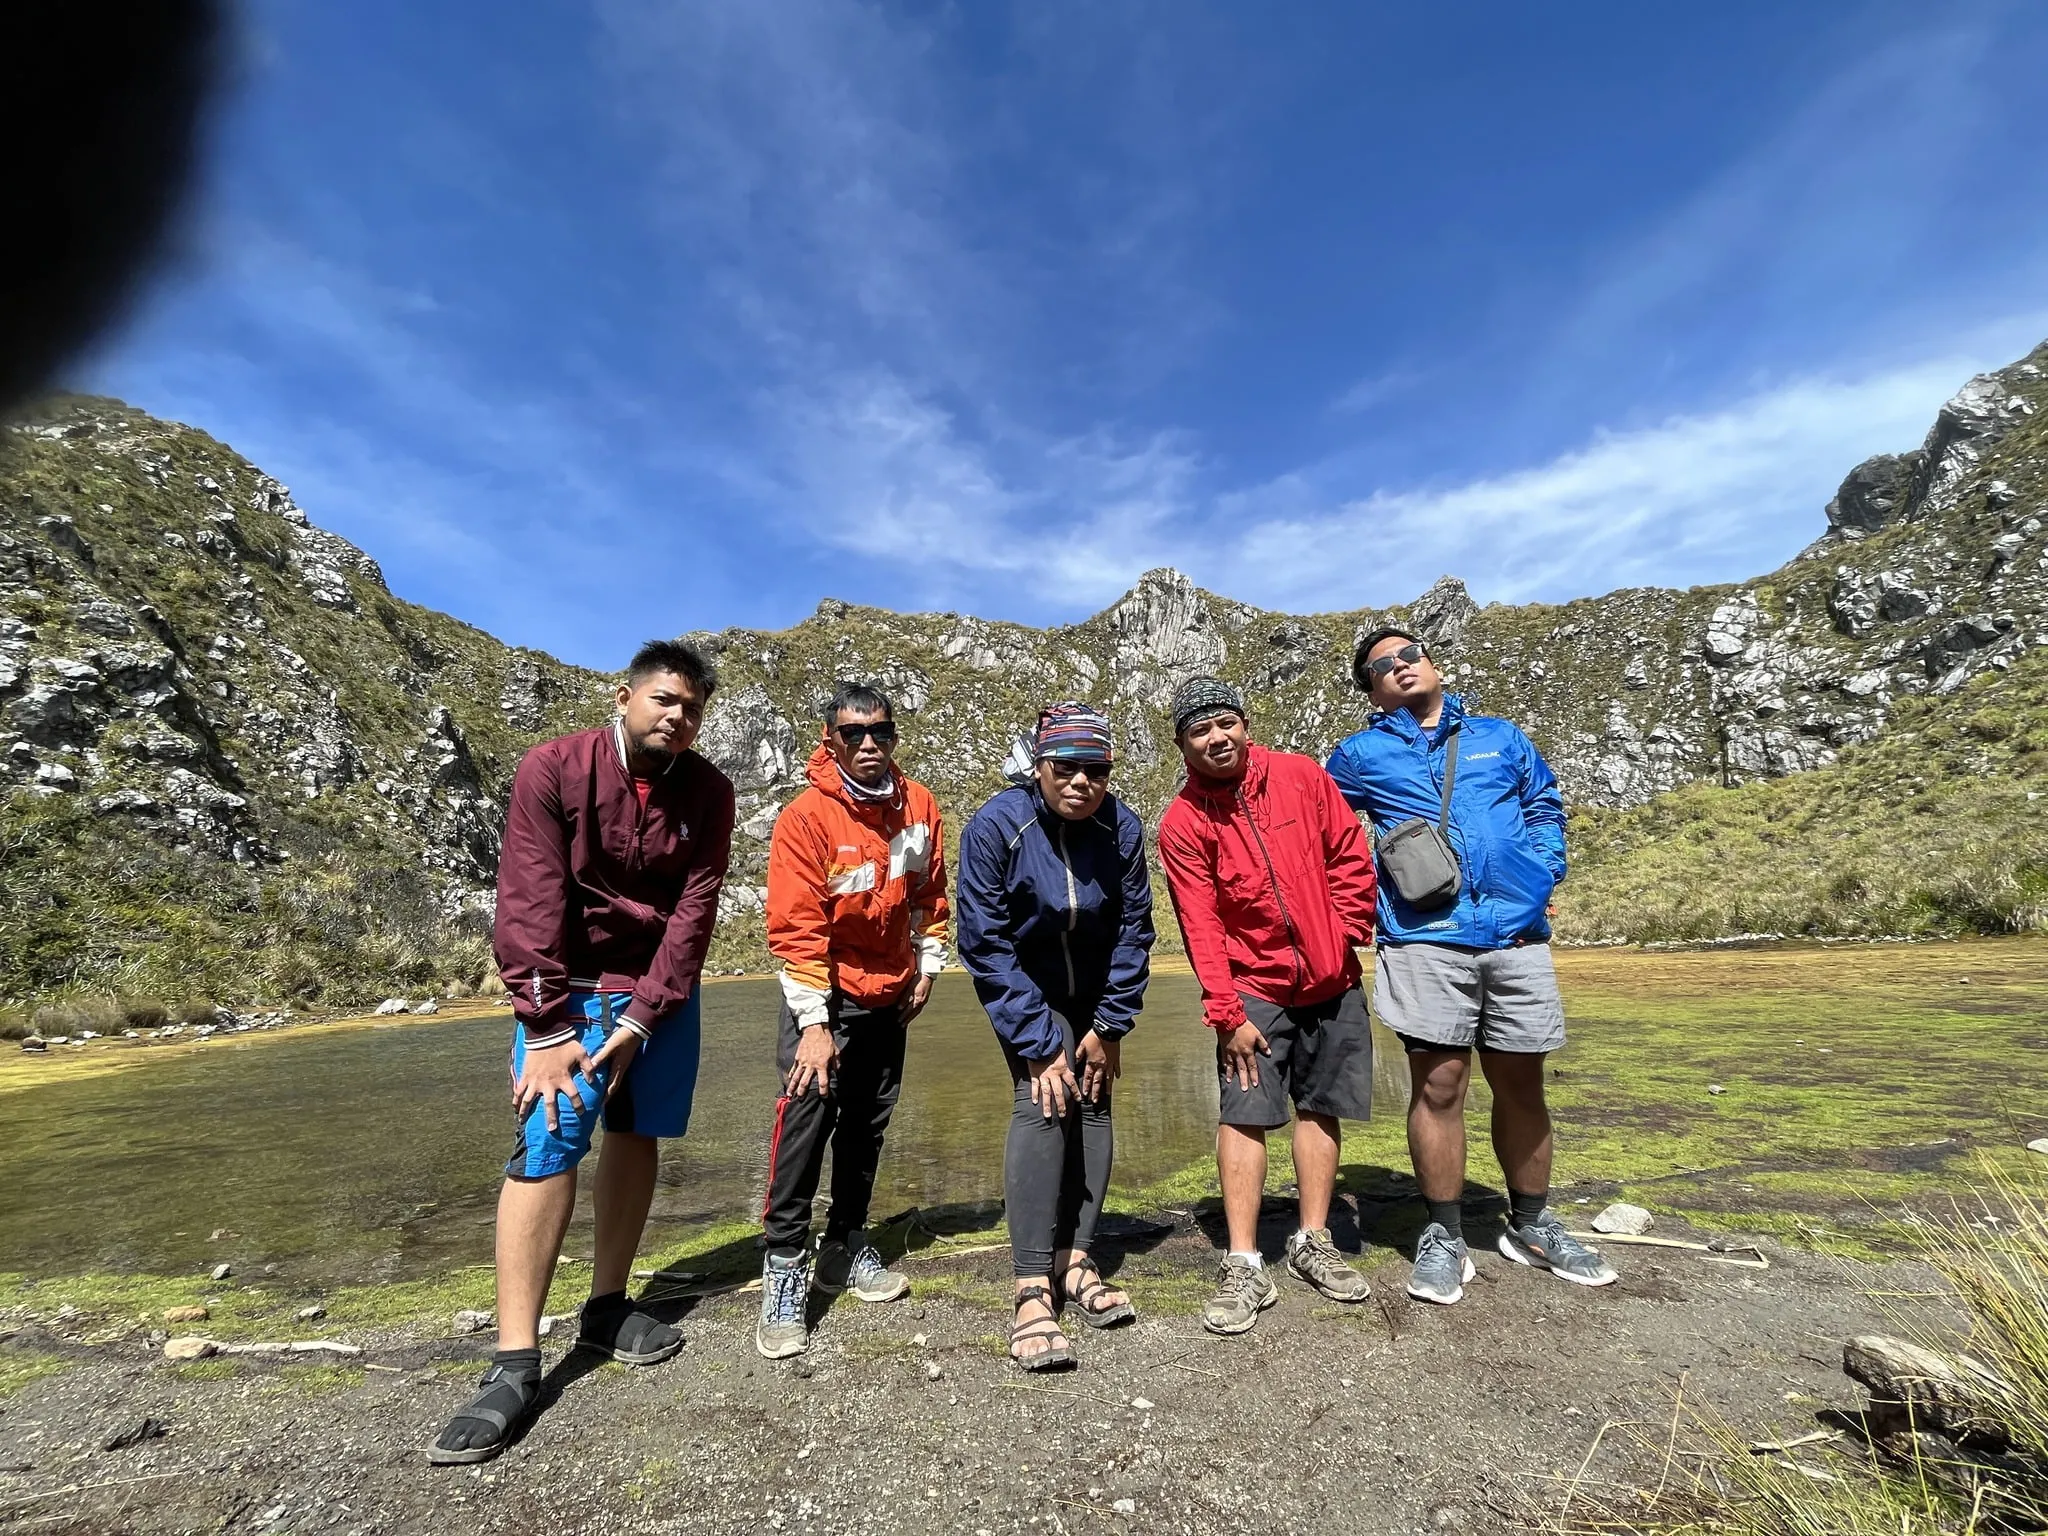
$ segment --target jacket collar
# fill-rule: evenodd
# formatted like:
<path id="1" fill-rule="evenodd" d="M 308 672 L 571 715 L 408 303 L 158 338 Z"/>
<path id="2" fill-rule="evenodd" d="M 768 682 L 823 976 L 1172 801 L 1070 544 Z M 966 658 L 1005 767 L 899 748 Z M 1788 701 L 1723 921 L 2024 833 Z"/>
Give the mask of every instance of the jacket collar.
<path id="1" fill-rule="evenodd" d="M 608 732 L 613 748 L 613 758 L 624 775 L 629 779 L 633 777 L 623 731 L 622 716 L 615 715 Z M 671 754 L 668 762 L 654 778 L 657 781 L 667 776 L 674 768 L 680 754 Z"/>
<path id="2" fill-rule="evenodd" d="M 838 762 L 829 749 L 821 744 L 812 753 L 805 767 L 810 786 L 837 801 L 854 814 L 899 808 L 904 804 L 906 780 L 900 769 L 891 762 L 890 772 L 895 793 L 892 802 L 858 802 L 846 792 Z"/>
<path id="3" fill-rule="evenodd" d="M 1466 718 L 1461 695 L 1446 693 L 1440 718 L 1436 728 L 1426 731 L 1407 708 L 1390 712 L 1376 711 L 1369 721 L 1369 728 L 1388 731 L 1413 744 L 1428 746 L 1439 740 L 1452 724 L 1461 722 Z"/>

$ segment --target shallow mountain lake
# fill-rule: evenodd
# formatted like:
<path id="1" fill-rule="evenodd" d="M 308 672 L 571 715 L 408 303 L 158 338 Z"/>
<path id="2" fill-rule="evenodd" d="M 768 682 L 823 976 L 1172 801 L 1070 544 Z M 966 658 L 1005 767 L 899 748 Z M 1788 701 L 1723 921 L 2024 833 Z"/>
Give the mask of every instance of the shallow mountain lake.
<path id="1" fill-rule="evenodd" d="M 59 1273 L 122 1268 L 174 1274 L 230 1257 L 241 1267 L 275 1261 L 300 1278 L 385 1281 L 489 1259 L 495 1195 L 514 1129 L 508 1089 L 509 1012 L 486 1016 L 234 1038 L 93 1075 L 59 1076 L 0 1096 L 26 1155 L 18 1174 L 0 1183 L 0 1271 Z M 878 1221 L 908 1208 L 998 1200 L 1011 1090 L 1001 1052 L 966 976 L 945 974 L 912 1030 L 903 1091 L 886 1145 L 872 1213 Z M 759 1208 L 777 1085 L 773 1060 L 778 987 L 772 979 L 719 982 L 704 989 L 702 1068 L 689 1135 L 667 1146 L 647 1247 L 712 1221 L 744 1218 Z M 1127 1044 L 1116 1099 L 1119 1186 L 1138 1188 L 1186 1166 L 1212 1145 L 1215 1123 L 1213 1046 L 1190 975 L 1156 976 L 1145 1015 Z M 589 1251 L 587 1201 L 567 1242 L 570 1253 Z"/>
<path id="2" fill-rule="evenodd" d="M 2048 1132 L 2048 942 L 2023 939 L 1942 944 L 1779 946 L 1699 952 L 1565 951 L 1558 955 L 1572 1042 L 1551 1061 L 1559 1203 L 1624 1196 L 1708 1226 L 1885 1248 L 1902 1205 L 1943 1210 L 1990 1155 L 2019 1177 L 2048 1177 L 2048 1161 L 2023 1147 Z M 0 1272 L 46 1276 L 116 1270 L 189 1275 L 227 1258 L 242 1272 L 272 1261 L 295 1283 L 340 1284 L 412 1278 L 490 1259 L 493 1202 L 513 1129 L 506 1073 L 510 1015 L 321 1027 L 172 1047 L 92 1047 L 0 1062 L 0 1103 L 11 1123 L 17 1163 L 0 1187 Z M 912 1032 L 903 1097 L 886 1145 L 872 1215 L 998 1201 L 1010 1089 L 1000 1052 L 965 976 L 947 973 Z M 690 1136 L 669 1144 L 645 1251 L 758 1212 L 774 1098 L 775 982 L 745 979 L 706 987 L 703 1066 Z M 1214 1064 L 1192 976 L 1156 975 L 1116 1091 L 1116 1195 L 1182 1206 L 1213 1188 Z M 1401 1115 L 1384 1092 L 1374 1122 L 1347 1127 L 1341 1187 L 1357 1199 L 1365 1238 L 1398 1244 L 1413 1218 Z M 1470 1208 L 1499 1187 L 1484 1135 L 1487 1095 L 1473 1090 Z M 565 1251 L 590 1253 L 587 1202 Z M 1289 1178 L 1282 1138 L 1275 1141 L 1274 1189 Z"/>

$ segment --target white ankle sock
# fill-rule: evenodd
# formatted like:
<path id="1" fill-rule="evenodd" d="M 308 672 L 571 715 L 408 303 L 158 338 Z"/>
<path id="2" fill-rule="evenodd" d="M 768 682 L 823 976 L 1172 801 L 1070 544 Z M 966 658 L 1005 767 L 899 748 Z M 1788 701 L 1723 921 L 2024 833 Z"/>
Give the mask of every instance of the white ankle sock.
<path id="1" fill-rule="evenodd" d="M 1254 1270 L 1263 1270 L 1263 1256 L 1257 1251 L 1245 1252 L 1230 1249 L 1228 1256 L 1230 1260 Z"/>

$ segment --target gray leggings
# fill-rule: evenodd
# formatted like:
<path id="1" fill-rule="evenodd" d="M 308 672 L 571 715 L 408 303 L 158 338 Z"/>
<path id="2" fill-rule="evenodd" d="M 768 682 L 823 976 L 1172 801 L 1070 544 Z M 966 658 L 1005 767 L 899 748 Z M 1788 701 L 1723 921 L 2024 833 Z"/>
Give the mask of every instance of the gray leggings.
<path id="1" fill-rule="evenodd" d="M 1055 1251 L 1090 1245 L 1111 1171 L 1114 1143 L 1109 1090 L 1105 1088 L 1099 1102 L 1070 1103 L 1065 1115 L 1049 1120 L 1032 1100 L 1030 1068 L 1020 1056 L 1009 1054 L 1015 1098 L 1004 1158 L 1006 1211 L 1012 1241 L 1014 1274 L 1020 1277 L 1051 1275 Z M 1055 1010 L 1065 1036 L 1067 1063 L 1079 1073 L 1074 1054 L 1077 1038 L 1073 1025 Z"/>

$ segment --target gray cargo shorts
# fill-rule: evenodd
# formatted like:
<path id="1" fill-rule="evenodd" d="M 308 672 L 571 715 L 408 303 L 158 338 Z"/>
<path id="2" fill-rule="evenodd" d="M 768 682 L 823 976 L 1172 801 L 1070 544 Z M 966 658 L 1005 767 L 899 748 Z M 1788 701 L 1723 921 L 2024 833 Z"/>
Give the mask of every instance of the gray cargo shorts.
<path id="1" fill-rule="evenodd" d="M 1480 1049 L 1486 1051 L 1535 1054 L 1555 1051 L 1565 1043 L 1564 1013 L 1548 943 L 1522 944 L 1496 950 L 1427 942 L 1383 944 L 1377 949 L 1372 1003 L 1375 1015 L 1413 1051 Z"/>

